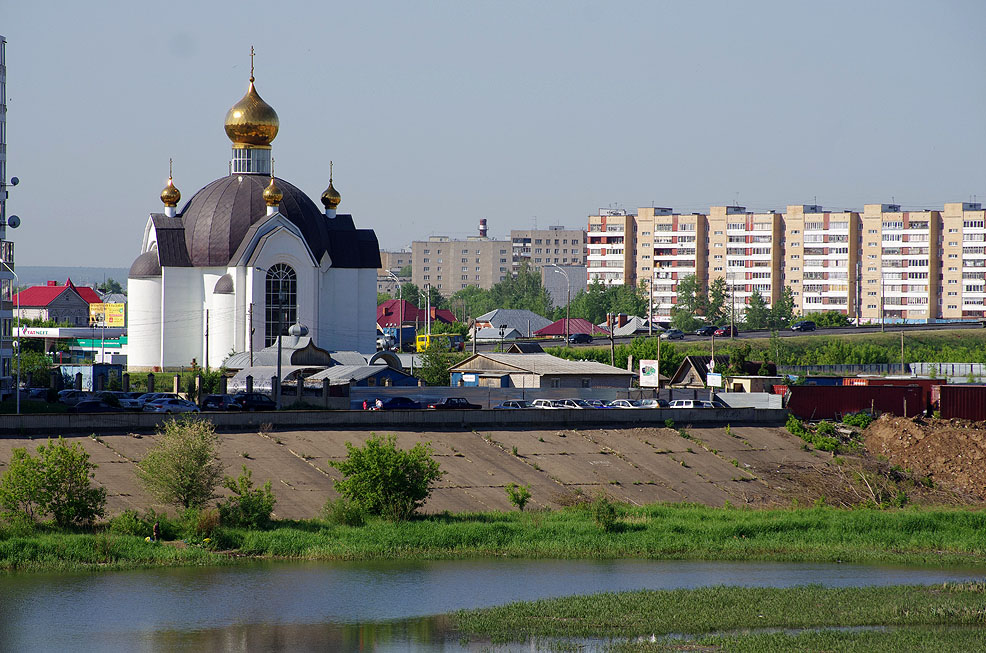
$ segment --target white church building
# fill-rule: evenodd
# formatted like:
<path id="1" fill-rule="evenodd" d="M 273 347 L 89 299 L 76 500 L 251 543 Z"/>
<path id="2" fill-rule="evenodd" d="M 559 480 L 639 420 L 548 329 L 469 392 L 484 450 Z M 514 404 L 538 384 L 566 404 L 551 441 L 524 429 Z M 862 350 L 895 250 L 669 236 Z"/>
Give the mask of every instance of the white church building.
<path id="1" fill-rule="evenodd" d="M 351 215 L 336 213 L 341 199 L 331 180 L 321 199 L 324 212 L 299 188 L 272 175 L 271 144 L 279 129 L 278 115 L 256 92 L 252 70 L 248 92 L 226 113 L 225 130 L 232 143 L 231 173 L 204 186 L 178 211 L 180 194 L 170 177 L 161 197 L 165 212 L 151 214 L 144 229 L 140 252 L 128 274 L 128 369 L 135 371 L 160 371 L 198 364 L 218 368 L 231 353 L 254 352 L 272 344 L 296 322 L 307 326 L 314 342 L 324 349 L 375 352 L 376 322 L 376 269 L 380 267 L 379 245 L 373 229 L 356 229 Z"/>

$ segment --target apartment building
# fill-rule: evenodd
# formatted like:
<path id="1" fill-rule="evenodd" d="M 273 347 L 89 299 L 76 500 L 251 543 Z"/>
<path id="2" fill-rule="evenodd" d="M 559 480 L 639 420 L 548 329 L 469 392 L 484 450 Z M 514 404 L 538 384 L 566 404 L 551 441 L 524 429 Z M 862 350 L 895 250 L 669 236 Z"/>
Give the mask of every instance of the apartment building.
<path id="1" fill-rule="evenodd" d="M 377 271 L 378 276 L 385 275 L 389 272 L 398 276 L 402 268 L 412 265 L 412 252 L 407 250 L 395 251 L 388 251 L 380 250 L 381 266 Z"/>
<path id="2" fill-rule="evenodd" d="M 783 284 L 791 288 L 795 301 L 795 311 L 804 314 L 823 311 L 839 311 L 854 318 L 859 316 L 860 217 L 858 212 L 827 212 L 817 205 L 788 205 L 783 218 Z"/>
<path id="3" fill-rule="evenodd" d="M 707 215 L 698 213 L 688 214 L 676 214 L 670 208 L 643 207 L 639 209 L 635 220 L 636 240 L 635 276 L 638 281 L 647 283 L 653 297 L 652 302 L 654 313 L 659 319 L 670 319 L 672 308 L 676 302 L 677 285 L 680 279 L 693 274 L 704 283 L 709 281 Z"/>
<path id="4" fill-rule="evenodd" d="M 761 213 L 748 212 L 743 206 L 713 206 L 708 216 L 709 264 L 708 282 L 712 283 L 717 278 L 724 278 L 738 314 L 756 290 L 761 295 L 766 303 L 771 306 L 779 300 L 783 289 L 783 215 L 777 212 Z"/>
<path id="5" fill-rule="evenodd" d="M 546 229 L 511 230 L 510 237 L 512 248 L 512 272 L 515 276 L 525 262 L 533 269 L 538 270 L 546 265 L 579 266 L 585 265 L 585 253 L 586 231 L 581 229 L 567 229 L 563 226 L 550 226 Z"/>
<path id="6" fill-rule="evenodd" d="M 635 226 L 636 215 L 628 214 L 625 210 L 601 209 L 597 215 L 589 216 L 588 221 L 586 252 L 586 262 L 589 283 L 599 282 L 605 285 L 636 285 L 635 248 Z"/>
<path id="7" fill-rule="evenodd" d="M 482 236 L 469 238 L 465 240 L 453 240 L 446 236 L 431 236 L 427 241 L 413 241 L 411 248 L 412 282 L 421 288 L 427 285 L 438 289 L 446 297 L 470 285 L 488 289 L 512 273 L 512 241 L 491 239 Z"/>
<path id="8" fill-rule="evenodd" d="M 986 226 L 986 213 L 980 203 L 946 203 L 942 215 L 942 255 L 941 264 L 942 288 L 940 293 L 942 318 L 947 320 L 962 319 L 981 319 L 986 313 L 986 286 Z"/>

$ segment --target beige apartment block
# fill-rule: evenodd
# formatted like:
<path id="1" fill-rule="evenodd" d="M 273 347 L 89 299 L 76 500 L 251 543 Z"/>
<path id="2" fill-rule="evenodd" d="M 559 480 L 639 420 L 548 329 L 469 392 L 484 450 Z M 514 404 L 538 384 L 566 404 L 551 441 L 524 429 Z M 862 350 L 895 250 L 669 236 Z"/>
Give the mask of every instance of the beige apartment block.
<path id="1" fill-rule="evenodd" d="M 827 212 L 817 205 L 789 205 L 784 215 L 783 284 L 791 287 L 795 301 L 795 311 L 806 315 L 814 312 L 837 311 L 855 318 L 857 314 L 859 286 L 860 217 L 857 212 Z"/>
<path id="2" fill-rule="evenodd" d="M 432 236 L 426 241 L 412 241 L 412 282 L 421 288 L 428 286 L 436 288 L 445 296 L 450 296 L 454 293 L 469 286 L 477 286 L 484 289 L 488 289 L 511 274 L 512 254 L 511 241 L 476 237 L 460 240 L 453 240 L 446 236 Z"/>
<path id="3" fill-rule="evenodd" d="M 941 317 L 946 320 L 979 319 L 986 317 L 986 286 L 986 213 L 980 203 L 946 203 L 942 214 L 941 299 Z"/>
<path id="4" fill-rule="evenodd" d="M 586 250 L 586 264 L 589 283 L 599 282 L 605 285 L 636 285 L 635 246 L 635 216 L 623 210 L 601 209 L 598 215 L 589 216 Z"/>
<path id="5" fill-rule="evenodd" d="M 562 226 L 550 226 L 546 229 L 511 230 L 510 237 L 512 248 L 512 271 L 515 275 L 525 262 L 534 270 L 539 270 L 546 265 L 585 266 L 585 254 L 586 232 L 582 229 L 567 229 Z"/>
<path id="6" fill-rule="evenodd" d="M 650 284 L 654 317 L 664 320 L 671 318 L 671 310 L 676 302 L 678 281 L 689 275 L 695 275 L 703 285 L 708 279 L 707 215 L 698 213 L 690 214 L 676 214 L 670 208 L 645 207 L 639 208 L 636 218 L 636 248 L 635 277 L 639 282 Z"/>
<path id="7" fill-rule="evenodd" d="M 861 217 L 862 251 L 861 255 L 862 279 L 862 322 L 884 322 L 890 323 L 934 321 L 940 317 L 941 283 L 941 239 L 942 217 L 939 211 L 902 211 L 900 206 L 895 204 L 867 204 Z"/>
<path id="8" fill-rule="evenodd" d="M 783 287 L 783 246 L 784 226 L 782 214 L 774 212 L 766 213 L 753 213 L 740 206 L 712 206 L 708 218 L 710 283 L 720 277 L 725 279 L 737 314 L 741 314 L 753 293 L 757 290 L 770 307 L 779 300 Z"/>
<path id="9" fill-rule="evenodd" d="M 377 270 L 378 276 L 385 275 L 389 272 L 398 275 L 401 269 L 412 264 L 412 252 L 407 250 L 397 251 L 388 251 L 380 250 L 381 267 Z"/>

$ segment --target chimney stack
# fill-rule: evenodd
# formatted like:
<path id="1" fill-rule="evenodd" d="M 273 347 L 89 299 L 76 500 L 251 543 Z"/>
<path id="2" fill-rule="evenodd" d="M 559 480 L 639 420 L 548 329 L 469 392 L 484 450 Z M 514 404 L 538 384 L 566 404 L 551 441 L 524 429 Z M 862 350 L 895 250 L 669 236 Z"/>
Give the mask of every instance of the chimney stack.
<path id="1" fill-rule="evenodd" d="M 484 218 L 479 220 L 479 238 L 487 238 L 487 220 Z"/>

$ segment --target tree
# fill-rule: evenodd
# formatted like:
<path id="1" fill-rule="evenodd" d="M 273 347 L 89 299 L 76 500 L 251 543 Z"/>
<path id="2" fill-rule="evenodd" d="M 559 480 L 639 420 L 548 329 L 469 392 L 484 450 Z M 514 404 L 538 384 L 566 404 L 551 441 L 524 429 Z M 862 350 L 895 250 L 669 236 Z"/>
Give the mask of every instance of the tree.
<path id="1" fill-rule="evenodd" d="M 271 482 L 267 481 L 261 488 L 253 489 L 252 472 L 244 465 L 240 476 L 236 480 L 227 475 L 223 481 L 223 487 L 231 491 L 234 496 L 220 502 L 218 507 L 221 523 L 229 526 L 264 527 L 269 525 L 276 500 L 272 491 Z"/>
<path id="2" fill-rule="evenodd" d="M 727 285 L 724 277 L 718 277 L 709 285 L 707 304 L 705 312 L 706 321 L 710 324 L 720 324 L 726 322 L 730 314 L 731 306 L 731 299 Z"/>
<path id="3" fill-rule="evenodd" d="M 223 467 L 217 455 L 219 439 L 211 422 L 186 415 L 179 419 L 167 420 L 158 431 L 159 442 L 136 466 L 137 478 L 157 500 L 184 508 L 201 508 L 215 496 L 215 490 L 223 477 Z"/>
<path id="4" fill-rule="evenodd" d="M 390 295 L 386 293 L 378 292 L 377 295 L 377 306 L 378 306 L 389 300 L 394 299 Z"/>
<path id="5" fill-rule="evenodd" d="M 514 506 L 518 507 L 519 511 L 523 511 L 531 496 L 529 484 L 524 486 L 514 483 L 510 483 L 505 486 L 505 490 L 509 500 Z"/>
<path id="6" fill-rule="evenodd" d="M 412 266 L 409 264 L 402 267 L 399 271 L 397 277 L 408 278 L 412 276 Z"/>
<path id="7" fill-rule="evenodd" d="M 16 375 L 18 368 L 18 358 L 20 365 L 20 374 L 22 378 L 26 379 L 29 375 L 33 375 L 34 383 L 38 385 L 48 386 L 50 371 L 53 365 L 53 361 L 51 357 L 42 353 L 26 350 L 19 352 L 14 357 L 12 370 Z"/>
<path id="8" fill-rule="evenodd" d="M 504 279 L 495 284 L 489 291 L 489 296 L 494 308 L 517 309 L 529 310 L 543 316 L 549 316 L 552 311 L 552 302 L 549 294 L 542 284 L 540 272 L 534 270 L 525 262 L 521 266 L 516 276 L 507 275 Z"/>
<path id="9" fill-rule="evenodd" d="M 680 279 L 676 288 L 676 296 L 677 298 L 675 306 L 679 312 L 684 312 L 693 316 L 705 314 L 707 306 L 707 300 L 705 288 L 695 274 L 690 274 Z"/>
<path id="10" fill-rule="evenodd" d="M 112 278 L 107 278 L 105 282 L 97 286 L 97 289 L 102 293 L 112 293 L 125 294 L 125 290 L 121 284 Z"/>
<path id="11" fill-rule="evenodd" d="M 36 517 L 51 516 L 59 527 L 88 525 L 105 513 L 106 489 L 98 486 L 93 487 L 91 481 L 96 465 L 89 461 L 89 455 L 77 441 L 70 446 L 61 438 L 37 447 L 38 458 L 34 458 L 24 449 L 15 449 L 7 471 L 0 480 L 0 507 L 6 516 L 22 517 L 33 521 Z"/>
<path id="12" fill-rule="evenodd" d="M 329 461 L 329 465 L 339 470 L 346 478 L 334 483 L 335 489 L 343 496 L 372 514 L 399 520 L 407 519 L 420 507 L 430 494 L 432 484 L 444 475 L 434 458 L 430 444 L 418 442 L 409 450 L 398 449 L 395 435 L 381 437 L 373 434 L 362 447 L 357 447 L 346 441 L 347 459 L 340 461 Z"/>
<path id="13" fill-rule="evenodd" d="M 745 325 L 749 329 L 763 329 L 768 327 L 770 323 L 771 312 L 759 290 L 755 289 L 753 292 L 745 309 L 744 316 Z"/>
<path id="14" fill-rule="evenodd" d="M 794 320 L 795 301 L 792 289 L 788 286 L 785 286 L 782 291 L 781 296 L 770 310 L 770 327 L 775 329 L 780 328 L 788 328 Z"/>
<path id="15" fill-rule="evenodd" d="M 419 364 L 414 371 L 414 376 L 422 380 L 429 386 L 448 386 L 450 382 L 449 368 L 461 361 L 467 356 L 463 353 L 447 351 L 440 339 L 433 339 L 428 348 L 419 354 Z"/>
<path id="16" fill-rule="evenodd" d="M 420 295 L 420 290 L 418 286 L 410 282 L 402 283 L 398 296 L 412 305 L 418 307 Z"/>

